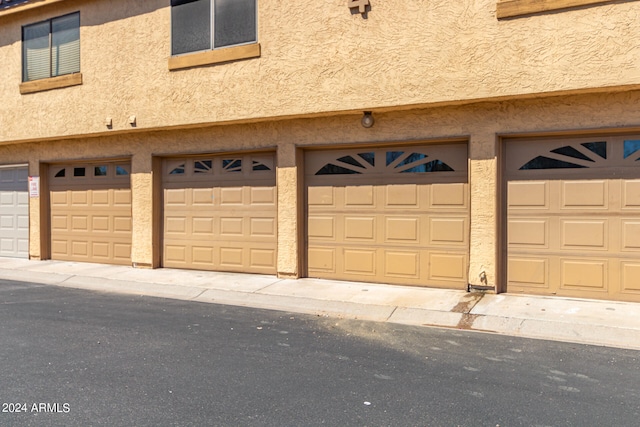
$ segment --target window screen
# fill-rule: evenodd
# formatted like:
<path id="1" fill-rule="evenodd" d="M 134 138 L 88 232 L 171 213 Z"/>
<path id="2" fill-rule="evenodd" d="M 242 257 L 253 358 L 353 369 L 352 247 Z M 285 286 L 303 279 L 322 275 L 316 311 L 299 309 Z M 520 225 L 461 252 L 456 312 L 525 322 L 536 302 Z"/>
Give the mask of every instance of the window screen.
<path id="1" fill-rule="evenodd" d="M 80 72 L 80 51 L 79 12 L 23 27 L 23 81 L 29 81 Z"/>
<path id="2" fill-rule="evenodd" d="M 172 55 L 176 55 L 247 43 L 256 41 L 256 0 L 171 0 Z"/>

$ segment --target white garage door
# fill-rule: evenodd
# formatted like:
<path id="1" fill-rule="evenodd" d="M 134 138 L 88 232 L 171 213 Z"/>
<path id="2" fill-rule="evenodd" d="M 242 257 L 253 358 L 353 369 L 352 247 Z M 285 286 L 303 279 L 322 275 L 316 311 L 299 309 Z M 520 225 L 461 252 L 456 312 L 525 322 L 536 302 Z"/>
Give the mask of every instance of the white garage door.
<path id="1" fill-rule="evenodd" d="M 29 209 L 28 186 L 28 170 L 26 166 L 20 166 L 18 167 L 4 167 L 0 168 L 0 256 L 23 258 L 28 258 L 29 254 Z"/>

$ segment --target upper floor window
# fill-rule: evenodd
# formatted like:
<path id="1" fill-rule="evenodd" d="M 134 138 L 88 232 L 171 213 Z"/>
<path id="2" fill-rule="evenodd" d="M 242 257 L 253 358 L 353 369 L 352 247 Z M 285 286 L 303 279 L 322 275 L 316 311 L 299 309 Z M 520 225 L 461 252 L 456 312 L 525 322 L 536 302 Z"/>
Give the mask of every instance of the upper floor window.
<path id="1" fill-rule="evenodd" d="M 177 55 L 232 46 L 257 42 L 256 19 L 256 0 L 171 0 L 172 55 Z"/>
<path id="2" fill-rule="evenodd" d="M 77 12 L 71 14 L 24 26 L 22 30 L 23 82 L 55 77 L 80 72 L 80 16 Z"/>

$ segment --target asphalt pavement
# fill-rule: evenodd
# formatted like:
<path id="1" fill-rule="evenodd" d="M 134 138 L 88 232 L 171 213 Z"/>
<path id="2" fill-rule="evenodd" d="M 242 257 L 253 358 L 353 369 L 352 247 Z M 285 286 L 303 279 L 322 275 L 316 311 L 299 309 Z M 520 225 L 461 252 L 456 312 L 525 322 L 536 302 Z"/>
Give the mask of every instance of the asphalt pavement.
<path id="1" fill-rule="evenodd" d="M 640 416 L 640 353 L 633 350 L 520 338 L 445 328 L 430 328 L 251 308 L 0 280 L 0 425 L 13 427 L 74 426 L 405 426 L 635 426 Z"/>
<path id="2" fill-rule="evenodd" d="M 407 325 L 428 326 L 479 331 L 516 336 L 640 350 L 640 303 L 590 300 L 573 298 L 496 294 L 455 290 L 311 279 L 282 279 L 275 276 L 171 269 L 143 269 L 124 266 L 56 261 L 35 261 L 0 257 L 0 279 L 20 281 L 114 293 L 152 296 L 192 301 L 250 307 L 339 318 L 366 320 Z"/>

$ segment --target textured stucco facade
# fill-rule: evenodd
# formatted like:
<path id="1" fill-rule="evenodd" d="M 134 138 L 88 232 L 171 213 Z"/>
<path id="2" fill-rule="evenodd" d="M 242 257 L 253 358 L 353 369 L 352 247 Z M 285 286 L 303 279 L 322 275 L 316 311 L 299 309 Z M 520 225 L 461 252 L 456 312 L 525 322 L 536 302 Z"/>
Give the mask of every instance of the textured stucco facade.
<path id="1" fill-rule="evenodd" d="M 171 10 L 168 1 L 67 0 L 20 12 L 0 13 L 0 60 L 4 72 L 0 84 L 0 164 L 29 164 L 29 175 L 45 177 L 48 163 L 105 159 L 131 159 L 132 213 L 132 264 L 139 267 L 160 267 L 158 240 L 161 233 L 159 159 L 166 157 L 193 154 L 262 151 L 277 152 L 277 271 L 282 277 L 305 277 L 303 150 L 310 148 L 446 141 L 468 141 L 471 216 L 468 277 L 470 284 L 500 286 L 503 279 L 501 137 L 511 135 L 589 134 L 638 131 L 640 124 L 635 107 L 640 101 L 640 49 L 635 28 L 640 16 L 640 2 L 617 2 L 498 20 L 495 0 L 408 2 L 399 0 L 373 1 L 366 16 L 350 11 L 345 0 L 295 3 L 263 0 L 258 2 L 258 58 L 169 71 Z M 21 26 L 76 11 L 81 15 L 81 85 L 21 95 Z M 42 180 L 43 195 L 30 199 L 30 257 L 48 258 L 46 180 Z M 360 125 L 361 111 L 373 111 L 376 126 L 367 130 Z M 129 116 L 136 116 L 135 127 L 129 123 Z M 484 271 L 488 282 L 479 280 Z"/>

